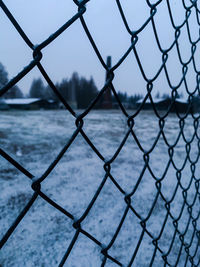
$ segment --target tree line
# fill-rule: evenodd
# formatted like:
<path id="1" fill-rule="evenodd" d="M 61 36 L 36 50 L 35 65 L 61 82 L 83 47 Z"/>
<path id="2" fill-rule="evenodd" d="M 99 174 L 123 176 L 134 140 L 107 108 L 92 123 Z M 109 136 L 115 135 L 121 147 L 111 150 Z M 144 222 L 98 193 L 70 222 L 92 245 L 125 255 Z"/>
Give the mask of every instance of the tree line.
<path id="1" fill-rule="evenodd" d="M 98 90 L 92 77 L 89 80 L 84 77 L 80 77 L 75 71 L 70 79 L 64 78 L 60 83 L 56 83 L 56 88 L 66 101 L 76 101 L 77 104 L 77 108 L 84 108 L 88 106 L 93 99 L 97 96 L 99 91 Z M 39 79 L 34 79 L 32 83 L 30 88 L 29 97 L 36 98 L 58 101 L 58 98 L 49 85 L 45 86 L 41 78 L 37 78 Z"/>
<path id="2" fill-rule="evenodd" d="M 77 108 L 81 109 L 87 107 L 91 102 L 98 95 L 99 91 L 92 77 L 88 80 L 84 77 L 80 77 L 77 72 L 73 72 L 71 79 L 64 78 L 60 83 L 56 83 L 56 87 L 59 92 L 64 98 L 68 102 L 72 101 L 74 98 L 77 103 Z M 49 85 L 45 87 L 41 78 L 37 78 L 39 79 L 34 79 L 30 88 L 29 97 L 36 98 L 58 101 L 57 97 Z M 124 93 L 119 91 L 117 94 L 119 99 L 122 103 L 126 103 L 127 105 L 132 106 L 140 99 L 143 98 L 143 94 L 136 94 L 129 96 L 126 92 Z M 112 97 L 112 104 L 117 102 L 113 94 Z M 94 107 L 100 108 L 102 100 Z"/>
<path id="3" fill-rule="evenodd" d="M 98 95 L 99 91 L 92 77 L 91 76 L 89 80 L 81 76 L 75 71 L 70 78 L 66 78 L 62 79 L 62 81 L 55 84 L 57 89 L 64 99 L 68 102 L 72 101 L 76 102 L 77 109 L 82 109 L 87 107 L 91 102 Z M 45 86 L 41 78 L 37 78 L 32 81 L 28 95 L 25 97 L 34 98 L 38 98 L 42 99 L 49 100 L 59 101 L 58 98 L 49 85 Z M 127 107 L 133 107 L 138 100 L 143 98 L 143 94 L 136 94 L 129 96 L 125 91 L 124 93 L 119 91 L 117 94 L 119 99 L 122 103 L 126 103 Z M 3 95 L 3 98 L 23 98 L 24 96 L 22 92 L 18 86 L 15 85 Z M 0 88 L 7 84 L 9 80 L 8 77 L 8 73 L 2 63 L 0 63 Z M 170 96 L 164 93 L 162 97 L 158 91 L 155 97 L 158 98 L 170 98 Z M 112 100 L 113 108 L 117 107 L 116 98 L 112 94 Z M 99 103 L 95 108 L 99 108 L 101 104 Z M 178 97 L 184 97 L 181 93 Z"/>
<path id="4" fill-rule="evenodd" d="M 64 78 L 61 82 L 57 82 L 55 85 L 57 89 L 64 99 L 69 102 L 74 100 L 77 104 L 77 108 L 81 109 L 86 108 L 97 95 L 98 95 L 99 91 L 94 81 L 93 77 L 90 77 L 90 79 L 85 79 L 87 78 L 81 76 L 75 71 L 70 78 Z M 15 85 L 4 94 L 2 98 L 21 98 L 25 97 L 32 98 L 38 98 L 47 100 L 51 100 L 58 101 L 58 98 L 48 84 L 46 87 L 41 78 L 36 78 L 32 81 L 29 92 L 27 96 L 25 96 L 17 85 Z M 132 96 L 128 96 L 127 93 L 118 92 L 118 96 L 121 102 L 125 102 L 130 104 L 134 104 L 138 99 L 142 98 L 142 94 L 136 94 Z M 8 73 L 2 63 L 0 63 L 0 89 L 7 84 L 9 80 L 8 77 Z M 112 98 L 112 102 L 114 103 L 117 101 L 113 95 Z M 95 107 L 99 108 L 100 104 Z"/>
<path id="5" fill-rule="evenodd" d="M 87 107 L 92 100 L 96 97 L 99 92 L 92 77 L 89 80 L 84 77 L 80 77 L 75 71 L 70 79 L 64 78 L 60 83 L 56 83 L 56 88 L 66 101 L 70 101 L 74 99 L 77 104 L 77 108 L 83 108 Z M 33 79 L 28 95 L 26 97 L 31 98 L 38 98 L 42 99 L 58 101 L 58 99 L 56 95 L 50 87 L 49 85 L 45 86 L 41 78 Z M 14 85 L 13 87 L 6 92 L 2 97 L 6 99 L 15 98 L 21 98 L 25 97 L 24 95 L 18 86 Z M 3 65 L 0 61 L 0 88 L 4 87 L 9 81 L 8 77 L 8 73 Z"/>

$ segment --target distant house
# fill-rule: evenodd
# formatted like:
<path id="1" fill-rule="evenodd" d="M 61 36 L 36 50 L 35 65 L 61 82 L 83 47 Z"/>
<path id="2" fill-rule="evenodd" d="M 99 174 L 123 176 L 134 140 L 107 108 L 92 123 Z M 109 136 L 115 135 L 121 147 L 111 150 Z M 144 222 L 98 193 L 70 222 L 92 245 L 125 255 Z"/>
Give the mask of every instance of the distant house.
<path id="1" fill-rule="evenodd" d="M 17 98 L 13 99 L 4 99 L 5 102 L 10 108 L 15 109 L 29 110 L 44 109 L 55 109 L 57 108 L 57 104 L 55 101 L 51 100 L 47 100 L 36 98 Z"/>
<path id="2" fill-rule="evenodd" d="M 4 99 L 0 99 L 0 110 L 8 110 L 9 108 L 9 106 L 5 103 Z"/>
<path id="3" fill-rule="evenodd" d="M 200 113 L 200 97 L 198 96 L 194 97 L 193 96 L 192 103 L 192 108 L 194 113 Z"/>
<path id="4" fill-rule="evenodd" d="M 151 110 L 152 109 L 152 105 L 149 98 L 147 98 L 147 99 L 143 105 L 142 109 L 145 110 Z M 145 100 L 143 99 L 139 99 L 136 103 L 136 108 L 139 108 L 143 102 Z"/>
<path id="5" fill-rule="evenodd" d="M 191 104 L 189 104 L 188 100 L 180 98 L 178 100 L 177 98 L 175 102 L 176 110 L 180 113 L 192 112 L 193 110 L 193 105 Z"/>
<path id="6" fill-rule="evenodd" d="M 162 109 L 164 110 L 164 108 L 165 110 L 168 103 L 168 99 L 164 99 L 160 98 L 162 99 L 154 99 L 153 102 L 157 108 Z M 142 109 L 145 110 L 151 110 L 153 109 L 152 104 L 149 98 L 148 97 L 143 105 Z M 136 103 L 136 108 L 137 108 L 143 103 L 144 99 L 139 99 Z"/>
<path id="7" fill-rule="evenodd" d="M 170 106 L 170 112 L 175 112 L 184 113 L 188 111 L 188 109 L 192 110 L 192 107 L 190 107 L 188 101 L 185 99 L 176 99 L 172 104 L 172 99 L 168 98 L 164 98 L 166 99 L 154 99 L 153 102 L 157 110 L 163 110 L 165 111 L 169 109 Z M 153 109 L 152 103 L 151 102 L 149 98 L 148 98 L 143 105 L 143 109 L 145 110 L 149 110 Z M 143 103 L 143 99 L 141 99 L 136 102 L 136 108 L 140 108 L 138 107 Z"/>

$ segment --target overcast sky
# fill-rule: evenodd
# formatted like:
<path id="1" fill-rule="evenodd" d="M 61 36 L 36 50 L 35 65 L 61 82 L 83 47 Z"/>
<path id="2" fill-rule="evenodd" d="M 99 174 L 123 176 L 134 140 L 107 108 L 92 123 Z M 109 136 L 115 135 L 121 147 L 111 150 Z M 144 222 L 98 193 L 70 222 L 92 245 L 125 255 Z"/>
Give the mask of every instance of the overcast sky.
<path id="1" fill-rule="evenodd" d="M 96 55 L 83 29 L 79 20 L 72 25 L 66 31 L 42 51 L 43 57 L 41 62 L 44 67 L 54 82 L 58 82 L 65 78 L 70 78 L 73 72 L 77 71 L 80 75 L 88 78 L 93 77 L 99 89 L 101 89 L 105 81 L 105 72 Z M 77 13 L 77 7 L 72 0 L 5 0 L 4 2 L 27 35 L 34 44 L 39 44 L 55 31 L 74 15 Z M 84 16 L 89 29 L 102 56 L 105 61 L 110 54 L 114 65 L 126 51 L 130 45 L 130 36 L 126 30 L 117 7 L 115 0 L 91 0 L 87 5 L 87 10 Z M 1 63 L 5 66 L 10 78 L 14 77 L 20 71 L 32 60 L 32 52 L 19 35 L 2 10 L 0 8 L 0 23 L 1 27 L 0 44 Z M 115 72 L 114 86 L 119 90 L 130 94 L 146 92 L 146 84 L 139 70 L 134 54 L 131 52 L 129 56 Z M 139 40 L 136 47 L 146 74 L 150 79 L 154 76 L 161 64 L 161 55 L 156 44 L 151 24 L 149 24 L 139 35 Z M 145 0 L 123 0 L 123 8 L 129 25 L 132 30 L 136 30 L 143 24 L 150 14 L 150 10 Z M 174 40 L 174 32 L 170 22 L 166 1 L 163 0 L 159 6 L 155 16 L 155 20 L 161 44 L 166 50 Z M 172 83 L 176 85 L 180 80 L 182 73 L 176 50 L 174 48 L 169 55 L 169 59 L 167 64 Z M 185 11 L 180 1 L 172 0 L 171 5 L 175 22 L 178 26 L 185 19 Z M 184 60 L 188 59 L 191 53 L 191 49 L 186 31 L 186 27 L 181 31 L 180 44 L 180 49 Z M 32 79 L 40 77 L 39 71 L 35 68 L 22 80 L 17 85 L 26 93 L 28 92 Z M 154 84 L 154 92 L 160 91 L 161 93 L 169 91 L 164 73 L 161 73 Z M 191 34 L 194 41 L 198 37 L 198 28 L 194 11 L 190 17 Z M 191 89 L 195 87 L 195 77 L 191 64 L 190 73 L 188 76 L 188 83 Z"/>

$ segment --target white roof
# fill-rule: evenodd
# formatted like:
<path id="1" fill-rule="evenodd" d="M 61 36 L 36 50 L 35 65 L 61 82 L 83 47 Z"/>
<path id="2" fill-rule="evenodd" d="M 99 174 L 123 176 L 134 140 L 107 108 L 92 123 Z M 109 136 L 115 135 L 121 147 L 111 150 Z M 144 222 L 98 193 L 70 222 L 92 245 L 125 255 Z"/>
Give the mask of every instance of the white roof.
<path id="1" fill-rule="evenodd" d="M 188 99 L 181 98 L 177 98 L 179 99 L 176 99 L 176 102 L 184 103 L 188 103 Z"/>
<path id="2" fill-rule="evenodd" d="M 157 99 L 153 99 L 154 104 L 155 103 L 158 103 L 166 99 L 160 98 L 155 98 Z M 144 100 L 145 99 L 140 99 L 135 103 L 141 104 Z M 151 103 L 150 99 L 148 97 L 147 100 L 146 99 L 145 103 Z"/>
<path id="3" fill-rule="evenodd" d="M 166 100 L 166 98 L 155 98 L 157 99 L 153 99 L 153 103 L 158 103 Z M 188 103 L 188 100 L 183 98 L 179 98 L 174 101 L 178 102 L 183 103 Z M 140 99 L 135 103 L 140 104 L 144 101 L 144 99 Z M 151 103 L 149 98 L 144 102 L 147 103 Z"/>
<path id="4" fill-rule="evenodd" d="M 0 102 L 1 104 L 4 103 L 5 105 L 5 100 L 0 98 Z"/>
<path id="5" fill-rule="evenodd" d="M 30 104 L 38 101 L 42 99 L 36 98 L 15 98 L 13 99 L 4 99 L 5 103 L 8 104 Z"/>

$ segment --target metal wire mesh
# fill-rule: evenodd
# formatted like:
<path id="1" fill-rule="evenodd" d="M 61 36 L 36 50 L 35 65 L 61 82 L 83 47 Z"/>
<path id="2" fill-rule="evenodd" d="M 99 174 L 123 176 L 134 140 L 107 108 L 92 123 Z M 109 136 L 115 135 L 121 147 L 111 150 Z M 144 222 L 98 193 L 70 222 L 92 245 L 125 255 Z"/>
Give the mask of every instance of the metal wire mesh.
<path id="1" fill-rule="evenodd" d="M 124 266 L 123 263 L 109 253 L 127 217 L 128 212 L 132 212 L 140 221 L 141 231 L 139 239 L 135 240 L 136 246 L 132 254 L 128 256 L 128 266 L 132 266 L 139 250 L 144 240 L 144 236 L 148 236 L 152 241 L 153 253 L 147 264 L 153 266 L 158 253 L 162 254 L 163 266 L 177 266 L 184 250 L 185 256 L 184 266 L 200 266 L 199 254 L 200 238 L 199 219 L 200 215 L 199 202 L 200 195 L 199 188 L 199 179 L 196 175 L 196 167 L 199 163 L 199 150 L 200 138 L 198 134 L 199 115 L 191 113 L 191 105 L 193 96 L 199 92 L 199 78 L 200 72 L 197 67 L 196 60 L 197 54 L 196 49 L 200 39 L 200 34 L 197 40 L 193 41 L 191 35 L 190 15 L 194 12 L 197 24 L 200 25 L 198 1 L 192 0 L 188 1 L 182 0 L 182 5 L 185 10 L 185 18 L 179 25 L 175 24 L 170 1 L 166 0 L 167 8 L 174 33 L 174 40 L 167 49 L 163 49 L 159 39 L 155 19 L 159 5 L 165 0 L 153 1 L 146 0 L 146 4 L 149 9 L 149 15 L 140 27 L 133 31 L 130 27 L 120 0 L 115 1 L 119 11 L 126 30 L 130 36 L 131 44 L 114 66 L 109 67 L 103 59 L 84 19 L 84 15 L 87 11 L 86 4 L 94 0 L 85 0 L 81 1 L 73 0 L 78 10 L 76 14 L 46 40 L 36 46 L 32 43 L 6 6 L 2 0 L 0 6 L 26 44 L 33 52 L 33 60 L 16 76 L 5 85 L 0 91 L 1 96 L 33 69 L 37 67 L 50 87 L 65 107 L 74 117 L 76 128 L 70 139 L 64 146 L 60 152 L 41 177 L 36 177 L 22 166 L 2 149 L 0 149 L 0 155 L 32 181 L 33 196 L 7 231 L 0 242 L 1 248 L 5 245 L 11 235 L 39 196 L 71 220 L 75 233 L 59 265 L 62 266 L 66 263 L 73 248 L 80 235 L 84 235 L 98 246 L 102 255 L 102 266 L 108 266 L 108 260 L 117 266 Z M 42 50 L 46 47 L 71 26 L 76 20 L 80 20 L 83 30 L 86 34 L 103 68 L 107 72 L 105 84 L 94 101 L 79 115 L 70 106 L 62 96 L 40 62 L 42 58 Z M 75 219 L 74 215 L 56 203 L 42 191 L 42 183 L 49 175 L 75 140 L 79 133 L 82 136 L 92 150 L 104 164 L 105 175 L 102 181 L 88 206 L 80 218 Z M 83 129 L 84 120 L 106 91 L 111 89 L 122 113 L 126 119 L 128 129 L 121 143 L 111 158 L 107 160 L 94 145 Z M 126 205 L 119 224 L 109 243 L 105 245 L 88 231 L 81 226 L 100 194 L 107 180 L 110 180 L 123 197 Z M 126 59 L 130 53 L 134 54 L 136 60 L 143 78 L 146 84 L 146 94 L 140 105 L 135 112 L 130 114 L 121 103 L 113 83 L 115 71 Z M 135 186 L 127 192 L 120 186 L 116 178 L 112 176 L 111 171 L 112 165 L 130 136 L 134 139 L 143 155 L 143 168 Z M 141 34 L 148 25 L 153 29 L 155 41 L 162 57 L 162 63 L 152 79 L 147 77 L 137 49 L 137 44 Z M 145 151 L 136 134 L 134 121 L 143 108 L 149 98 L 159 125 L 159 131 L 151 149 Z M 132 200 L 143 177 L 145 170 L 148 170 L 155 181 L 157 191 L 153 202 L 147 216 L 143 217 L 136 209 Z M 190 102 L 187 110 L 183 115 L 176 110 L 176 115 L 178 119 L 179 133 L 173 144 L 169 143 L 166 134 L 165 121 L 172 107 L 176 106 L 175 100 L 180 86 L 183 86 Z M 154 87 L 154 82 L 163 72 L 171 89 L 171 102 L 167 111 L 160 114 L 153 100 L 152 94 Z M 149 163 L 150 158 L 161 136 L 168 148 L 168 163 L 160 179 L 155 175 Z M 158 197 L 164 201 L 166 213 L 163 223 L 157 235 L 152 234 L 147 225 L 151 217 L 154 208 L 158 201 Z M 182 77 L 177 85 L 172 84 L 167 64 L 169 55 L 172 49 L 176 49 L 179 61 L 182 67 Z M 176 186 L 171 198 L 167 200 L 161 188 L 166 174 L 171 165 L 175 169 L 176 175 Z M 174 232 L 167 252 L 163 252 L 159 242 L 169 220 L 173 221 Z M 182 29 L 186 29 L 191 49 L 190 59 L 183 61 L 179 45 Z M 180 138 L 183 138 L 185 145 L 185 160 L 182 166 L 178 168 L 174 161 L 174 151 Z M 178 190 L 182 190 L 183 203 L 175 217 L 170 208 L 174 201 Z M 189 141 L 184 135 L 185 119 L 190 115 L 193 119 L 193 132 Z M 191 175 L 188 179 L 189 184 L 186 188 L 182 183 L 182 174 L 187 161 L 190 165 Z M 168 261 L 173 245 L 177 242 L 177 237 L 181 247 L 177 252 L 176 262 L 172 264 Z M 188 68 L 192 66 L 193 74 L 196 78 L 196 86 L 192 89 L 187 86 Z M 196 137 L 198 141 L 198 157 L 193 161 L 190 155 L 192 143 Z M 180 229 L 179 222 L 186 208 L 188 217 L 184 230 Z M 194 197 L 192 201 L 188 201 L 187 194 L 192 185 L 194 185 Z M 190 242 L 186 242 L 185 237 L 192 223 L 192 233 L 190 233 Z M 196 215 L 194 217 L 194 209 L 198 209 Z"/>

